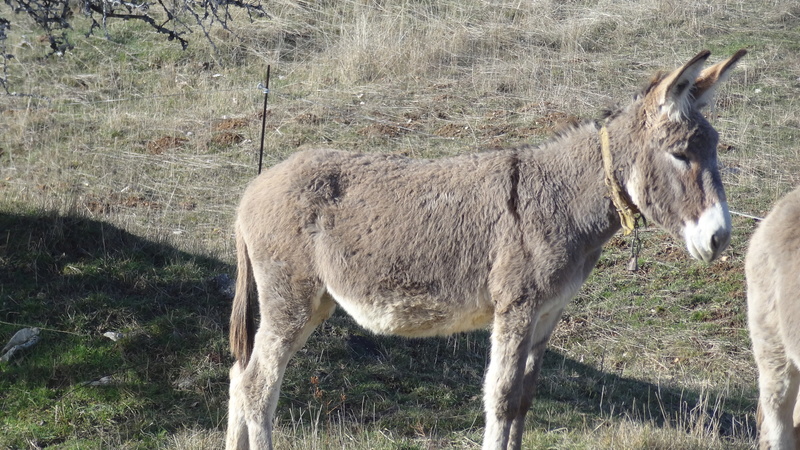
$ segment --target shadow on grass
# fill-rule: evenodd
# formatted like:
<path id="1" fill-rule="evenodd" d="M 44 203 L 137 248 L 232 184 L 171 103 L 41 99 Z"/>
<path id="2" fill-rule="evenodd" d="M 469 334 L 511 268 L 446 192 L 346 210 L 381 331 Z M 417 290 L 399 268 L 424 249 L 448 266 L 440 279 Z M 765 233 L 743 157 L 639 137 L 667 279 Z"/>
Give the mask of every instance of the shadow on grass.
<path id="1" fill-rule="evenodd" d="M 752 415 L 756 409 L 752 399 L 734 396 L 714 387 L 701 391 L 683 388 L 672 383 L 658 384 L 619 375 L 576 361 L 554 351 L 547 351 L 536 397 L 541 400 L 557 402 L 584 415 L 596 417 L 624 417 L 634 421 L 651 423 L 660 427 L 667 426 L 692 432 L 700 428 L 709 434 L 716 433 L 723 437 L 754 438 L 756 431 Z"/>
<path id="2" fill-rule="evenodd" d="M 23 448 L 90 439 L 107 444 L 131 440 L 145 443 L 185 426 L 220 427 L 224 421 L 229 359 L 225 335 L 231 301 L 218 289 L 217 275 L 231 273 L 232 268 L 212 258 L 183 252 L 166 243 L 147 240 L 104 222 L 81 217 L 66 217 L 53 214 L 16 214 L 0 211 L 0 338 L 4 342 L 22 326 L 41 327 L 41 342 L 7 364 L 0 363 L 0 393 L 1 427 L 0 448 Z M 115 342 L 103 336 L 104 331 L 121 331 L 125 337 Z"/>
<path id="3" fill-rule="evenodd" d="M 311 418 L 318 414 L 335 429 L 342 416 L 349 421 L 372 426 L 408 437 L 431 433 L 444 437 L 449 432 L 475 430 L 484 424 L 481 400 L 483 376 L 489 348 L 489 333 L 485 331 L 463 334 L 447 338 L 413 339 L 365 335 L 349 317 L 339 312 L 310 339 L 305 351 L 291 361 L 277 414 L 283 422 L 295 420 L 302 410 Z M 658 427 L 669 427 L 691 433 L 717 434 L 722 438 L 752 440 L 756 432 L 752 416 L 755 410 L 753 399 L 711 387 L 705 391 L 685 389 L 672 383 L 657 384 L 605 371 L 550 350 L 546 354 L 534 404 L 528 416 L 529 425 L 541 431 L 559 429 L 584 430 L 612 419 L 624 419 Z"/>
<path id="4" fill-rule="evenodd" d="M 336 430 L 341 419 L 410 437 L 431 433 L 444 437 L 449 432 L 475 431 L 484 424 L 481 400 L 484 369 L 488 359 L 489 333 L 485 331 L 462 334 L 447 338 L 413 339 L 368 335 L 343 313 L 339 312 L 321 326 L 301 352 L 291 360 L 277 414 L 283 423 L 295 422 L 299 414 L 306 414 L 306 422 L 312 417 Z M 541 431 L 559 429 L 581 430 L 621 418 L 643 424 L 708 435 L 717 434 L 723 439 L 752 441 L 756 432 L 752 415 L 755 410 L 754 400 L 745 393 L 728 392 L 714 386 L 702 391 L 683 388 L 675 383 L 654 383 L 610 372 L 572 359 L 550 349 L 546 354 L 534 404 L 528 416 L 528 424 Z"/>

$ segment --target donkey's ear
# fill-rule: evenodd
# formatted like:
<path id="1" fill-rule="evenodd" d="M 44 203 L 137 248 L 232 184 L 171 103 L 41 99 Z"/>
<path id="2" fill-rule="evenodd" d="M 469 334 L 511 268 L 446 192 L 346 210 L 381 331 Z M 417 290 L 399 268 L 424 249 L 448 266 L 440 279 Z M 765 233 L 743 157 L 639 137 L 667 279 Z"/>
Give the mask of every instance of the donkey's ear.
<path id="1" fill-rule="evenodd" d="M 651 91 L 657 107 L 659 111 L 665 113 L 672 120 L 680 120 L 681 117 L 686 115 L 693 103 L 691 94 L 697 77 L 699 76 L 702 66 L 710 54 L 710 51 L 706 50 L 699 53 L 683 66 L 671 73 L 661 80 L 655 88 Z"/>
<path id="2" fill-rule="evenodd" d="M 692 93 L 695 107 L 699 109 L 711 103 L 717 85 L 727 79 L 732 69 L 747 52 L 745 49 L 739 49 L 733 56 L 702 71 L 696 80 Z"/>

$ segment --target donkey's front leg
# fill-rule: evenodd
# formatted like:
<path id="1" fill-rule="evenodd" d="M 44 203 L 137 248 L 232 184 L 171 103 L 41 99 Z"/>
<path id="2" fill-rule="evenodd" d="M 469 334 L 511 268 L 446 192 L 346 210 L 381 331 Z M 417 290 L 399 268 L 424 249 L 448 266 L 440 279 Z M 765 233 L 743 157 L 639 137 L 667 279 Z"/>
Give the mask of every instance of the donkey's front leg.
<path id="1" fill-rule="evenodd" d="M 520 408 L 511 428 L 509 442 L 509 447 L 517 449 L 522 447 L 522 439 L 524 432 L 525 417 L 532 404 L 540 371 L 542 366 L 543 357 L 550 337 L 556 326 L 563 311 L 563 307 L 556 311 L 544 313 L 536 320 L 533 332 L 532 345 L 528 353 L 524 374 Z"/>
<path id="2" fill-rule="evenodd" d="M 533 313 L 529 298 L 520 298 L 496 310 L 493 325 L 490 362 L 486 375 L 484 390 L 484 399 L 486 415 L 486 425 L 483 444 L 483 450 L 503 450 L 520 447 L 509 446 L 509 441 L 511 426 L 520 409 L 523 389 L 523 377 L 528 351 L 531 347 L 531 339 L 533 327 Z"/>

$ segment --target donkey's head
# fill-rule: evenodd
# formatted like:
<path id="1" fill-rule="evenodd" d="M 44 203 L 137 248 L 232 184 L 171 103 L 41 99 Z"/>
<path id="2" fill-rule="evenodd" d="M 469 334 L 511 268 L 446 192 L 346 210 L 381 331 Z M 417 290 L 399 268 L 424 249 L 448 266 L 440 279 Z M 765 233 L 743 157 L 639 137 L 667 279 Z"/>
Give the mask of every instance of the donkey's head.
<path id="1" fill-rule="evenodd" d="M 627 152 L 633 153 L 628 166 L 621 162 L 621 182 L 631 199 L 645 217 L 659 225 L 676 237 L 684 239 L 691 256 L 707 262 L 716 258 L 729 244 L 731 229 L 731 220 L 717 163 L 718 134 L 700 112 L 712 99 L 715 87 L 721 82 L 746 51 L 742 49 L 729 59 L 702 71 L 702 66 L 711 53 L 705 50 L 676 71 L 656 78 L 649 87 L 615 118 L 609 118 L 608 127 L 612 140 L 622 143 L 621 136 L 612 136 L 628 127 L 627 134 L 632 141 L 617 148 L 616 155 Z"/>

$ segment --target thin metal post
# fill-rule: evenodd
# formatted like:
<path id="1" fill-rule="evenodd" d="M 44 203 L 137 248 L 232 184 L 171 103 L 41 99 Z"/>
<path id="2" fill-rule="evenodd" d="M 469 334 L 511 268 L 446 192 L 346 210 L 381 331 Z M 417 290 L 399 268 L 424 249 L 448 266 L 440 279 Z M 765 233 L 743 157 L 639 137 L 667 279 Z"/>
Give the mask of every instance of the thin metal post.
<path id="1" fill-rule="evenodd" d="M 259 155 L 258 170 L 258 174 L 260 174 L 262 170 L 263 159 L 264 145 L 265 136 L 266 118 L 268 98 L 269 91 L 270 69 L 270 65 L 268 65 L 267 68 L 265 85 L 259 84 L 259 88 L 263 89 L 264 97 L 264 101 L 262 115 L 262 123 L 261 138 Z"/>

